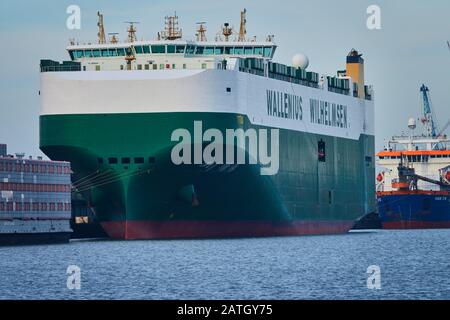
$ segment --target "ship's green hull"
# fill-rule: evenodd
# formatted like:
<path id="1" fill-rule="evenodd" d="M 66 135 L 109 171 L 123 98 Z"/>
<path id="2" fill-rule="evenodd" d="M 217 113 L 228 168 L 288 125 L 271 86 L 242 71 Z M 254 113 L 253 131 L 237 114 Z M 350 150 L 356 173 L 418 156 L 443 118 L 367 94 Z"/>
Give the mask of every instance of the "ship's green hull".
<path id="1" fill-rule="evenodd" d="M 202 121 L 203 129 L 216 128 L 220 130 L 253 127 L 245 116 L 220 113 L 149 113 L 141 114 L 46 115 L 40 117 L 40 144 L 42 151 L 52 159 L 71 161 L 74 174 L 74 184 L 89 200 L 102 224 L 111 237 L 131 239 L 252 236 L 339 233 L 348 231 L 356 219 L 373 210 L 375 204 L 373 180 L 374 174 L 373 154 L 374 150 L 374 136 L 361 136 L 359 140 L 354 140 L 279 129 L 279 172 L 274 176 L 261 175 L 259 165 L 173 165 L 170 156 L 171 149 L 177 142 L 171 141 L 172 132 L 179 128 L 188 129 L 194 137 L 194 121 Z M 318 162 L 318 143 L 321 139 L 325 144 L 326 162 Z M 118 164 L 109 164 L 109 158 L 118 159 Z M 122 163 L 122 158 L 130 159 L 130 163 Z"/>

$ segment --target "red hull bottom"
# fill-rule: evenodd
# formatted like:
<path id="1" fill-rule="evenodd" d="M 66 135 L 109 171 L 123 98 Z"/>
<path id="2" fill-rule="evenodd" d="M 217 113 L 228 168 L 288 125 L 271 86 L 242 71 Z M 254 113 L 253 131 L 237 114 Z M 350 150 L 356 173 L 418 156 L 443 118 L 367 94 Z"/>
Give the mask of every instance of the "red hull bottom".
<path id="1" fill-rule="evenodd" d="M 450 221 L 416 221 L 400 220 L 402 221 L 384 222 L 382 224 L 383 229 L 439 229 L 450 228 Z"/>
<path id="2" fill-rule="evenodd" d="M 116 239 L 133 240 L 168 239 L 219 238 L 254 237 L 285 236 L 308 235 L 339 234 L 348 232 L 354 226 L 354 221 L 299 221 L 287 223 L 275 222 L 249 221 L 236 221 L 230 222 L 220 221 L 172 221 L 168 222 L 152 221 L 115 221 L 113 222 L 103 222 L 102 226 L 110 238 Z"/>

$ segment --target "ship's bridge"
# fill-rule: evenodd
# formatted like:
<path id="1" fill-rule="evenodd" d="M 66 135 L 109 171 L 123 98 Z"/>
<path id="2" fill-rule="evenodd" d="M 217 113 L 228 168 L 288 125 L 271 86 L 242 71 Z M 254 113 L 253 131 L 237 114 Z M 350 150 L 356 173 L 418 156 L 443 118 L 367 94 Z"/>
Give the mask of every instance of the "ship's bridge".
<path id="1" fill-rule="evenodd" d="M 164 56 L 170 57 L 174 56 L 191 57 L 209 57 L 213 56 L 234 57 L 241 57 L 245 58 L 250 57 L 272 59 L 275 53 L 277 46 L 272 42 L 258 42 L 254 41 L 244 42 L 208 42 L 186 41 L 139 41 L 131 43 L 101 44 L 73 45 L 68 47 L 67 49 L 73 61 L 79 61 L 83 59 L 121 57 L 132 55 L 138 57 L 149 57 L 153 56 L 157 57 Z"/>

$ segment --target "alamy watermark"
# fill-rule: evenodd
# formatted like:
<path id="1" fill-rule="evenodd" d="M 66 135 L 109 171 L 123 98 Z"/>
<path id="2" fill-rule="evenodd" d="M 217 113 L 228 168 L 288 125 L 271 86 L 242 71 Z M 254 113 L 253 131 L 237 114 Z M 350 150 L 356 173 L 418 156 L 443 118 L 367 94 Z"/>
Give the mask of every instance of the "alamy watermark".
<path id="1" fill-rule="evenodd" d="M 203 133 L 203 128 L 202 121 L 194 121 L 194 136 L 192 137 L 189 130 L 182 128 L 174 130 L 171 136 L 171 141 L 179 142 L 172 148 L 171 155 L 172 163 L 176 165 L 189 164 L 195 164 L 199 165 L 206 164 L 210 165 L 213 164 L 246 164 L 248 157 L 248 164 L 261 164 L 260 175 L 274 175 L 278 173 L 279 167 L 279 129 L 256 129 L 250 128 L 246 130 L 240 128 L 236 129 L 225 129 L 225 138 L 221 130 L 213 128 L 208 129 Z M 209 143 L 204 147 L 205 142 Z"/>
<path id="2" fill-rule="evenodd" d="M 66 27 L 70 30 L 77 30 L 81 29 L 81 10 L 79 6 L 77 5 L 71 5 L 67 7 L 66 12 L 69 16 L 66 21 Z"/>
<path id="3" fill-rule="evenodd" d="M 368 29 L 371 30 L 380 30 L 381 28 L 381 8 L 377 5 L 371 5 L 367 8 L 366 12 L 369 16 L 366 23 Z"/>
<path id="4" fill-rule="evenodd" d="M 381 268 L 376 265 L 372 265 L 367 268 L 366 274 L 367 273 L 368 274 L 367 283 L 367 288 L 370 289 L 381 289 Z"/>
<path id="5" fill-rule="evenodd" d="M 80 290 L 81 288 L 81 268 L 76 265 L 69 265 L 66 271 L 67 276 L 67 280 L 66 284 L 68 289 L 71 290 Z"/>

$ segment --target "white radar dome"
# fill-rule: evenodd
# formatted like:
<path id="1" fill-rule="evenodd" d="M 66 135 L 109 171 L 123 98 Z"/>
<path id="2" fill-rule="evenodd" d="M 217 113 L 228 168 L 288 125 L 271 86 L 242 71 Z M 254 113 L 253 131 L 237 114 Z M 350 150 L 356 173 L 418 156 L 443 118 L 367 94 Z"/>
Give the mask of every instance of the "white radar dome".
<path id="1" fill-rule="evenodd" d="M 410 118 L 408 121 L 408 127 L 412 130 L 414 130 L 416 127 L 416 120 L 414 118 Z"/>
<path id="2" fill-rule="evenodd" d="M 292 59 L 292 66 L 296 68 L 306 69 L 309 65 L 309 60 L 307 56 L 303 54 L 295 54 Z"/>

